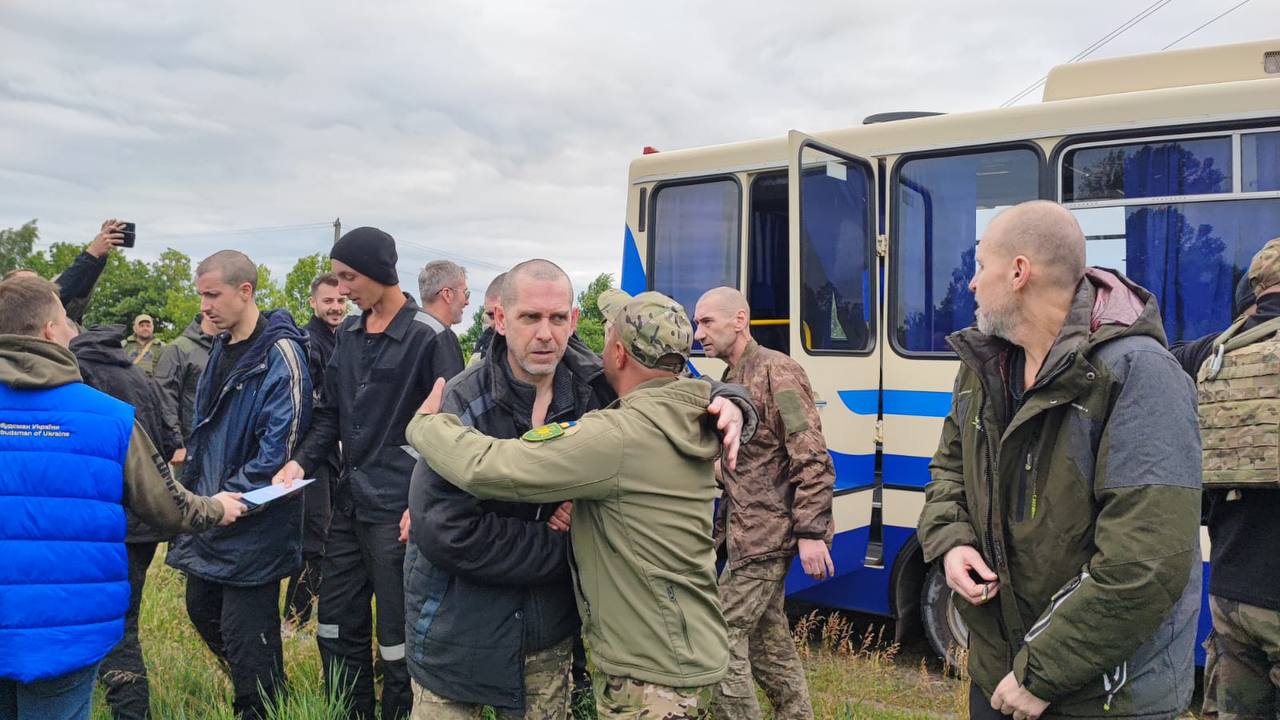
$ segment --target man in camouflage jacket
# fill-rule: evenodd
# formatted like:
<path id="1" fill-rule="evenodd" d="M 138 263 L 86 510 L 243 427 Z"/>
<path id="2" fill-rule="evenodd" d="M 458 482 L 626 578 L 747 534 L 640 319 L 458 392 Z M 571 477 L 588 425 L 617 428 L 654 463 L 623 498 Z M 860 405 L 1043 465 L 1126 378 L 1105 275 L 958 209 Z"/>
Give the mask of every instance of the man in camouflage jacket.
<path id="1" fill-rule="evenodd" d="M 834 573 L 828 547 L 833 531 L 831 514 L 834 473 L 807 376 L 801 367 L 787 355 L 760 346 L 751 339 L 747 300 L 735 289 L 720 286 L 703 295 L 694 312 L 699 327 L 696 336 L 708 356 L 723 359 L 730 365 L 722 380 L 746 386 L 761 420 L 753 441 L 741 448 L 735 471 L 721 466 L 727 528 L 717 528 L 727 539 L 728 563 L 720 579 L 720 598 L 728 627 L 731 656 L 729 673 L 716 689 L 715 708 L 716 716 L 754 720 L 762 717 L 751 676 L 763 686 L 779 720 L 812 719 L 813 715 L 802 664 L 796 652 L 784 610 L 784 579 L 797 553 L 807 574 L 821 580 Z"/>
<path id="2" fill-rule="evenodd" d="M 1173 718 L 1188 706 L 1194 685 L 1193 655 L 1201 588 L 1199 529 L 1201 457 L 1194 388 L 1167 350 L 1156 298 L 1113 271 L 1085 267 L 1085 238 L 1070 211 L 1048 201 L 1031 201 L 1005 211 L 990 224 L 976 250 L 976 273 L 970 284 L 977 302 L 977 325 L 948 338 L 961 362 L 918 527 L 926 562 L 940 560 L 969 630 L 970 718 Z"/>

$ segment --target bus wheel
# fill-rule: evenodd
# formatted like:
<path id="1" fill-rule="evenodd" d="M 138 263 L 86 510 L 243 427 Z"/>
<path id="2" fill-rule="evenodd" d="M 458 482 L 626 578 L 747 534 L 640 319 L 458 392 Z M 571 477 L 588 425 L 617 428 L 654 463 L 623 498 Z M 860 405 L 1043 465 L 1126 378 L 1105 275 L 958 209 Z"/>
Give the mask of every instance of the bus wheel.
<path id="1" fill-rule="evenodd" d="M 958 666 L 958 650 L 967 649 L 969 640 L 967 627 L 954 604 L 952 592 L 947 585 L 941 562 L 932 565 L 927 572 L 921 593 L 920 615 L 925 634 L 936 654 L 952 667 Z"/>

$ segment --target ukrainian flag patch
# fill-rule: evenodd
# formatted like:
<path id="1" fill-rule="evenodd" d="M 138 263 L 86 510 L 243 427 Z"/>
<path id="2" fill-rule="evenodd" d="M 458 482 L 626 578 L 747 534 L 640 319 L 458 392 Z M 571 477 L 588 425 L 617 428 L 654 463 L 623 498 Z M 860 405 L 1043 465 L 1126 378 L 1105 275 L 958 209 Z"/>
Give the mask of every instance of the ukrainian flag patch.
<path id="1" fill-rule="evenodd" d="M 571 421 L 570 422 L 554 423 L 546 424 L 532 429 L 522 435 L 521 439 L 528 442 L 542 442 L 565 436 L 571 433 L 573 429 L 577 427 L 577 422 Z"/>

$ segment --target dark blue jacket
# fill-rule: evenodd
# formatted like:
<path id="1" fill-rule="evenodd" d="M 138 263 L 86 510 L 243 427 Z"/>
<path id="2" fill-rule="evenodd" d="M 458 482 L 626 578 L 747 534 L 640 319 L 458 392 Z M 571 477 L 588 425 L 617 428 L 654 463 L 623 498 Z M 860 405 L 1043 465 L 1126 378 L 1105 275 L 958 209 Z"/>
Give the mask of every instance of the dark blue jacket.
<path id="1" fill-rule="evenodd" d="M 0 383 L 0 559 L 0 679 L 30 682 L 57 677 L 100 661 L 122 637 L 130 590 L 125 549 L 124 478 L 124 465 L 134 424 L 132 407 L 78 382 L 45 389 L 18 389 Z"/>
<path id="2" fill-rule="evenodd" d="M 268 325 L 218 388 L 212 385 L 228 334 L 217 337 L 198 387 L 193 432 L 187 445 L 188 456 L 181 481 L 198 495 L 212 495 L 220 491 L 245 492 L 269 486 L 275 473 L 286 463 L 309 424 L 313 400 L 305 348 L 306 336 L 285 310 L 264 312 Z M 213 582 L 242 586 L 261 585 L 292 574 L 300 568 L 303 513 L 301 494 L 275 502 L 227 527 L 220 527 L 200 535 L 182 535 L 171 543 L 166 562 L 171 566 Z"/>

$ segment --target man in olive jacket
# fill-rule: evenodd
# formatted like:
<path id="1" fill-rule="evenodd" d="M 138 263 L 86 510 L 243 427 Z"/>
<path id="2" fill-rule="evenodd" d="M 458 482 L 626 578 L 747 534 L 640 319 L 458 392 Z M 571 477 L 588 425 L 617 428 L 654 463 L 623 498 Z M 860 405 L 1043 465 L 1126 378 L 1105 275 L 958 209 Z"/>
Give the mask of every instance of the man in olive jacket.
<path id="1" fill-rule="evenodd" d="M 496 440 L 464 426 L 455 415 L 418 414 L 409 426 L 408 439 L 437 474 L 477 497 L 539 503 L 574 500 L 571 529 L 575 591 L 586 638 L 592 653 L 597 711 L 601 718 L 648 716 L 673 719 L 700 717 L 709 706 L 712 688 L 725 674 L 728 662 L 727 632 L 718 599 L 711 532 L 713 499 L 718 495 L 712 468 L 722 444 L 706 414 L 712 391 L 706 382 L 677 378 L 688 357 L 693 331 L 681 305 L 653 291 L 633 298 L 614 290 L 600 296 L 599 306 L 609 321 L 603 362 L 605 375 L 621 399 L 607 409 L 589 413 L 576 422 L 553 423 L 529 430 L 519 439 Z M 444 384 L 440 381 L 422 409 L 430 414 L 439 409 Z"/>
<path id="2" fill-rule="evenodd" d="M 993 221 L 977 247 L 975 276 L 970 284 L 978 303 L 977 324 L 948 338 L 961 362 L 918 529 L 927 562 L 941 560 L 970 633 L 971 717 L 1013 717 L 1171 718 L 1188 706 L 1194 683 L 1193 653 L 1202 582 L 1198 542 L 1201 462 L 1194 388 L 1168 351 L 1154 296 L 1111 270 L 1085 269 L 1084 236 L 1070 213 L 1052 202 L 1034 201 L 1007 210 Z"/>

